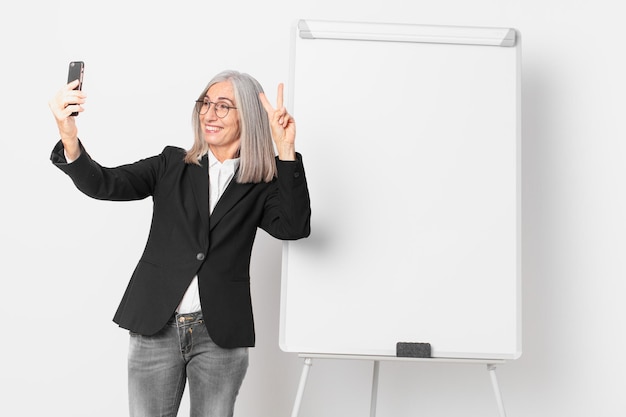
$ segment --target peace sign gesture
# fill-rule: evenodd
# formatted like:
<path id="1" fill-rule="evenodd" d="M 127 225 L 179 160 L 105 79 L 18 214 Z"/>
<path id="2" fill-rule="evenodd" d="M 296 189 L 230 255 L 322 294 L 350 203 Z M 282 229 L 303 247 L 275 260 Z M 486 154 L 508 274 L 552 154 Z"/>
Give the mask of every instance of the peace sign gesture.
<path id="1" fill-rule="evenodd" d="M 281 82 L 278 86 L 277 101 L 277 109 L 273 108 L 264 93 L 259 93 L 259 98 L 268 115 L 268 119 L 271 127 L 273 139 L 278 153 L 279 159 L 284 160 L 296 160 L 295 149 L 295 136 L 296 130 L 294 118 L 289 114 L 283 104 L 283 92 L 284 86 Z"/>

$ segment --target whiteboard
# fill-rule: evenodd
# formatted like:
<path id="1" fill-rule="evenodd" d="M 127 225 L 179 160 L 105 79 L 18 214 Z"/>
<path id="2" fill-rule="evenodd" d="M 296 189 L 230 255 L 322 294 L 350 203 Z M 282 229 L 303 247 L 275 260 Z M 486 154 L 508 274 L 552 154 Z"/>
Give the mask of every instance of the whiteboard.
<path id="1" fill-rule="evenodd" d="M 514 29 L 352 23 L 301 20 L 294 26 L 288 102 L 297 123 L 297 150 L 302 153 L 311 196 L 311 237 L 284 244 L 281 288 L 280 345 L 284 351 L 306 353 L 395 356 L 397 342 L 431 343 L 432 357 L 480 359 L 517 359 L 521 354 L 521 258 L 520 37 Z"/>

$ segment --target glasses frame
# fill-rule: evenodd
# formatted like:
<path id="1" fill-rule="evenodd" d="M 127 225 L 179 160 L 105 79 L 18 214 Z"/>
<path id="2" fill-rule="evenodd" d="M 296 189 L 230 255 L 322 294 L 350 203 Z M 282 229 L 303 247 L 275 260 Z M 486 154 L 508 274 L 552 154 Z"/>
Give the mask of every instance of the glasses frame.
<path id="1" fill-rule="evenodd" d="M 200 115 L 204 115 L 209 112 L 212 104 L 216 116 L 221 119 L 227 117 L 231 109 L 238 109 L 234 106 L 229 106 L 226 102 L 222 101 L 214 102 L 204 99 L 200 100 L 195 100 L 196 105 L 195 108 L 196 112 Z M 218 102 L 220 104 L 225 104 L 226 112 L 223 116 L 218 115 L 217 106 Z M 206 106 L 206 109 L 203 113 L 202 109 Z"/>

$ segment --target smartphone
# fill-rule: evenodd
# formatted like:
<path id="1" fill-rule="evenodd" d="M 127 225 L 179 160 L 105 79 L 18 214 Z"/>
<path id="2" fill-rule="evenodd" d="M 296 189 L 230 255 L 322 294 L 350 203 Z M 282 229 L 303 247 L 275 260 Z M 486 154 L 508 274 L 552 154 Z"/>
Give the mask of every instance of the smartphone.
<path id="1" fill-rule="evenodd" d="M 68 78 L 68 83 L 78 79 L 79 83 L 75 90 L 82 90 L 83 79 L 84 69 L 84 62 L 80 61 L 73 61 L 69 63 Z M 70 116 L 78 116 L 79 112 L 73 112 Z"/>

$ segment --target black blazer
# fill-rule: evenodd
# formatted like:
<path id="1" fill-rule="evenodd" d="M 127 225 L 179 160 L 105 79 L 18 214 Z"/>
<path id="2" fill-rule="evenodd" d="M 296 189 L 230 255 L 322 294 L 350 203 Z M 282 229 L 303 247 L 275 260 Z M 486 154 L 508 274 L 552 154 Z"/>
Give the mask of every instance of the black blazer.
<path id="1" fill-rule="evenodd" d="M 185 150 L 168 146 L 159 155 L 114 168 L 103 167 L 93 160 L 81 145 L 82 155 L 70 165 L 66 162 L 61 141 L 52 150 L 51 161 L 69 176 L 80 191 L 96 199 L 123 201 L 143 199 L 152 195 L 153 207 L 152 224 L 145 249 L 134 271 L 114 318 L 118 325 L 138 334 L 151 335 L 159 331 L 171 317 L 194 276 L 198 275 L 200 298 L 205 323 L 210 335 L 216 344 L 225 348 L 254 346 L 255 340 L 249 270 L 252 247 L 258 226 L 278 239 L 291 240 L 307 237 L 310 232 L 310 202 L 301 156 L 295 161 L 277 161 L 278 178 L 270 183 L 242 184 L 232 180 L 209 217 L 209 202 L 208 157 L 204 156 L 200 166 L 183 162 Z"/>

